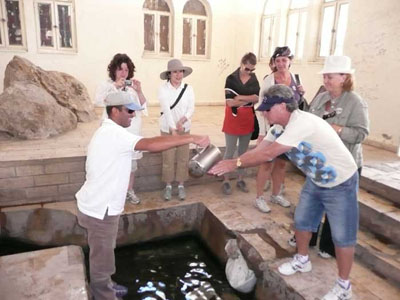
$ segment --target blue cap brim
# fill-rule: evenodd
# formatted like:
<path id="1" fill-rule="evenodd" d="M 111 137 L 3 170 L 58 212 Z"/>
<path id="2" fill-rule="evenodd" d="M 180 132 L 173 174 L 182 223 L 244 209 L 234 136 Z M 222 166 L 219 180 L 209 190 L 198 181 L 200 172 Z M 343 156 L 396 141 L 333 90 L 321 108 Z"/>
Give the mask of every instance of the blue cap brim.
<path id="1" fill-rule="evenodd" d="M 144 108 L 140 106 L 135 103 L 131 103 L 129 104 L 124 104 L 125 107 L 131 110 L 138 111 L 143 110 Z"/>
<path id="2" fill-rule="evenodd" d="M 269 105 L 271 104 L 267 104 L 262 102 L 256 109 L 258 111 L 265 111 L 270 110 L 270 108 L 275 104 Z"/>

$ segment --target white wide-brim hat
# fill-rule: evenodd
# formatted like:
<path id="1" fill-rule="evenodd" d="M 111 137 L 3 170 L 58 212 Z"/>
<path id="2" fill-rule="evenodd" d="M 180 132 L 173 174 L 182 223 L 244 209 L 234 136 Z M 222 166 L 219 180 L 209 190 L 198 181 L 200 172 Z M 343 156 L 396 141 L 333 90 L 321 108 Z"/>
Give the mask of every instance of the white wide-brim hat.
<path id="1" fill-rule="evenodd" d="M 168 76 L 167 76 L 169 72 L 178 71 L 182 70 L 183 72 L 183 77 L 186 77 L 191 74 L 193 70 L 189 67 L 183 66 L 182 62 L 178 59 L 173 59 L 169 61 L 167 66 L 167 70 L 161 73 L 160 72 L 160 77 L 163 81 L 164 80 L 168 79 Z"/>
<path id="2" fill-rule="evenodd" d="M 325 58 L 325 63 L 323 68 L 318 74 L 340 73 L 345 74 L 353 74 L 355 70 L 351 68 L 351 61 L 350 57 L 346 56 L 329 56 Z"/>

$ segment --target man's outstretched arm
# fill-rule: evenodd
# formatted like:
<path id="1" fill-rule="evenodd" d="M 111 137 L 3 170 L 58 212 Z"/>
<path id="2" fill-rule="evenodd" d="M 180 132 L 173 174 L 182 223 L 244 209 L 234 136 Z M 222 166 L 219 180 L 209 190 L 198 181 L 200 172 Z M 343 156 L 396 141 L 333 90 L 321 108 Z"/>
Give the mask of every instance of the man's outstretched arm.
<path id="1" fill-rule="evenodd" d="M 140 151 L 159 152 L 170 149 L 170 148 L 179 146 L 191 143 L 195 144 L 201 147 L 207 147 L 210 143 L 209 137 L 204 135 L 175 135 L 173 136 L 169 135 L 167 136 L 159 136 L 148 138 L 143 138 L 136 143 L 135 148 L 136 151 Z"/>

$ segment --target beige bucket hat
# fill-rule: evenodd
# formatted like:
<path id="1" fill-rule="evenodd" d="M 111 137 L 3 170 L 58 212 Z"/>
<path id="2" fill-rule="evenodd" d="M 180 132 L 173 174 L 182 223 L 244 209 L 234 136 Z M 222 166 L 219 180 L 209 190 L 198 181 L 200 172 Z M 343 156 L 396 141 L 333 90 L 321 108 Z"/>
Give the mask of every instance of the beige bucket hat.
<path id="1" fill-rule="evenodd" d="M 193 70 L 189 67 L 183 66 L 182 62 L 178 59 L 170 59 L 172 60 L 168 61 L 167 70 L 161 73 L 160 72 L 160 77 L 163 81 L 164 80 L 168 79 L 168 72 L 183 70 L 183 73 L 184 71 L 183 77 L 186 77 L 191 74 Z"/>

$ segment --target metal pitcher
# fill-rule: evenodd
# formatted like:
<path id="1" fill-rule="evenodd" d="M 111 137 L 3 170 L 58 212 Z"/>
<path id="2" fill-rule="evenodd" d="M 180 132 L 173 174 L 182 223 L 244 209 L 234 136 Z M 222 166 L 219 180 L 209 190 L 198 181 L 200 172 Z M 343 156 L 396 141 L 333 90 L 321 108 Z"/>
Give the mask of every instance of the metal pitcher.
<path id="1" fill-rule="evenodd" d="M 216 163 L 222 159 L 222 154 L 218 147 L 215 146 L 211 144 L 204 148 L 193 157 L 189 162 L 189 174 L 193 177 L 197 178 L 202 176 Z"/>

